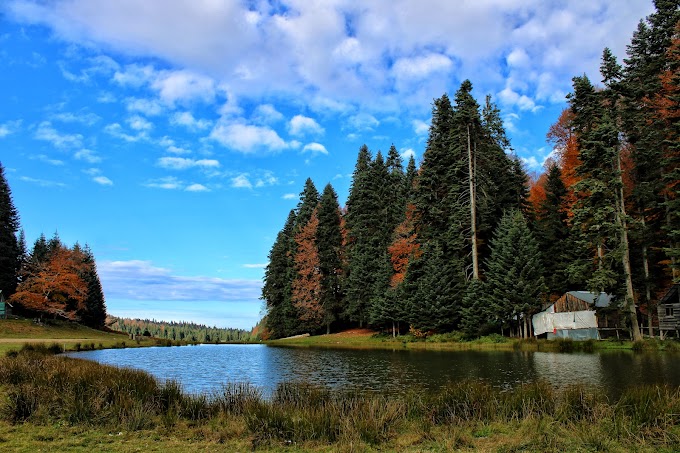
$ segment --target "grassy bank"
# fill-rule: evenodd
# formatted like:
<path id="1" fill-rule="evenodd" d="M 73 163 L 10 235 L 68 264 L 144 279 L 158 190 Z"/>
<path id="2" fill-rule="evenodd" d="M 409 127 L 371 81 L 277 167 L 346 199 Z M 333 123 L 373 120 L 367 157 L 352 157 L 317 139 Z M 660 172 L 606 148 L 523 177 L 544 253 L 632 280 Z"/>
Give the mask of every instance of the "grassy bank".
<path id="1" fill-rule="evenodd" d="M 96 349 L 145 346 L 153 346 L 159 344 L 158 340 L 147 338 L 136 340 L 130 340 L 127 334 L 108 332 L 93 329 L 76 323 L 57 320 L 50 320 L 39 324 L 27 319 L 0 320 L 0 355 L 4 355 L 9 352 L 20 350 L 26 343 L 35 344 L 42 343 L 51 345 L 56 344 L 60 346 L 62 350 L 73 351 L 87 349 Z"/>
<path id="2" fill-rule="evenodd" d="M 640 342 L 634 342 L 627 340 L 601 340 L 573 341 L 569 339 L 546 340 L 509 338 L 496 334 L 476 339 L 469 340 L 457 333 L 431 335 L 425 338 L 417 338 L 410 334 L 398 336 L 394 338 L 390 335 L 370 331 L 366 329 L 359 329 L 335 334 L 301 337 L 269 341 L 267 344 L 275 346 L 341 348 L 364 349 L 418 349 L 441 350 L 515 350 L 569 352 L 576 351 L 592 352 L 598 350 L 668 351 L 676 352 L 680 351 L 680 344 L 674 340 L 661 341 L 654 339 L 646 339 Z"/>
<path id="3" fill-rule="evenodd" d="M 242 451 L 249 449 L 299 451 L 463 451 L 674 451 L 680 447 L 680 390 L 666 387 L 643 387 L 625 391 L 619 401 L 609 401 L 593 389 L 574 386 L 558 392 L 544 382 L 521 386 L 505 392 L 478 381 L 467 381 L 451 385 L 436 393 L 415 391 L 402 395 L 332 391 L 324 388 L 296 383 L 281 384 L 270 398 L 264 398 L 258 389 L 246 384 L 227 384 L 211 395 L 187 395 L 176 382 L 158 382 L 145 372 L 106 366 L 91 362 L 49 355 L 49 348 L 26 350 L 0 360 L 0 449 L 15 451 L 58 450 L 85 451 L 99 450 L 120 451 L 185 451 L 196 448 L 209 450 Z"/>

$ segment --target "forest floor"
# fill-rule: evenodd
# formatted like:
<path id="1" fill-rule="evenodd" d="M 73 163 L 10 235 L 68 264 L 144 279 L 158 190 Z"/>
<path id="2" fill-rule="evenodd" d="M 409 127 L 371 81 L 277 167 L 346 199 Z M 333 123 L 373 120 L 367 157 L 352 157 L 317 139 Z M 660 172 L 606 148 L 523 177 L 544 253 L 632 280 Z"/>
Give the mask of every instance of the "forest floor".
<path id="1" fill-rule="evenodd" d="M 56 320 L 45 321 L 37 323 L 29 319 L 0 319 L 0 355 L 4 355 L 8 352 L 19 350 L 26 344 L 37 343 L 58 344 L 66 351 L 71 350 L 115 348 L 113 347 L 152 346 L 156 344 L 153 340 L 145 339 L 138 342 L 129 340 L 127 334 L 107 332 L 90 328 L 76 323 Z"/>

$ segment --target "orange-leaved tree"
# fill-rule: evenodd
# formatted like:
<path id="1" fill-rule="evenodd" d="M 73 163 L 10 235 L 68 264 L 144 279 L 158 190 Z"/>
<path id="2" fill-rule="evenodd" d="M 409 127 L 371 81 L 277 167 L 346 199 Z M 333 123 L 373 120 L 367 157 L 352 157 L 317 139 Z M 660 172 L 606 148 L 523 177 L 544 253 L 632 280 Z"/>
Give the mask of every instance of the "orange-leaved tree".
<path id="1" fill-rule="evenodd" d="M 572 208 L 576 200 L 573 187 L 581 179 L 576 170 L 580 165 L 578 141 L 576 133 L 573 126 L 574 114 L 571 109 L 567 108 L 560 115 L 556 123 L 550 126 L 547 136 L 547 140 L 553 144 L 555 148 L 557 161 L 561 171 L 563 183 L 567 189 L 566 205 L 565 208 L 570 217 L 572 214 Z"/>
<path id="2" fill-rule="evenodd" d="M 421 254 L 419 245 L 416 239 L 415 225 L 413 220 L 415 215 L 415 204 L 409 203 L 406 209 L 406 219 L 396 227 L 393 236 L 393 240 L 388 249 L 394 273 L 391 278 L 390 285 L 393 289 L 401 284 L 405 277 L 409 261 L 413 257 L 417 258 Z"/>
<path id="3" fill-rule="evenodd" d="M 27 310 L 56 316 L 71 320 L 78 320 L 77 310 L 84 310 L 87 296 L 87 285 L 82 278 L 81 275 L 88 270 L 84 254 L 79 250 L 73 250 L 61 245 L 50 251 L 47 261 L 35 262 L 28 266 L 22 281 L 18 286 L 16 292 L 12 295 L 11 300 Z"/>
<path id="4" fill-rule="evenodd" d="M 308 223 L 302 227 L 295 237 L 295 241 L 297 245 L 297 253 L 295 257 L 295 266 L 296 274 L 292 284 L 292 303 L 298 310 L 300 319 L 308 323 L 310 328 L 317 328 L 322 324 L 324 313 L 321 301 L 321 276 L 319 256 L 316 244 L 316 238 L 319 222 L 317 208 L 315 208 Z"/>

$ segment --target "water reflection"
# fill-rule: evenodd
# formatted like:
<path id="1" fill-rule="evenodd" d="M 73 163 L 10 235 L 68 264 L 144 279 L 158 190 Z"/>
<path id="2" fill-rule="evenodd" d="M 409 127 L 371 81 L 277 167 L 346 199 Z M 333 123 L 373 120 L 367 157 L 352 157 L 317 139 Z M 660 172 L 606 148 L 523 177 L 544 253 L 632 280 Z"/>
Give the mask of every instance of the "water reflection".
<path id="1" fill-rule="evenodd" d="M 249 382 L 261 388 L 267 395 L 282 381 L 304 381 L 336 388 L 399 392 L 413 388 L 436 389 L 450 382 L 465 379 L 483 379 L 495 386 L 507 388 L 542 378 L 558 389 L 575 383 L 602 387 L 609 396 L 617 396 L 625 387 L 645 383 L 664 383 L 680 386 L 680 362 L 673 354 L 635 354 L 627 352 L 603 353 L 566 353 L 498 351 L 337 350 L 269 347 L 262 345 L 203 345 L 195 346 L 164 348 L 147 348 L 91 351 L 68 354 L 74 357 L 85 358 L 108 364 L 143 369 L 161 379 L 177 379 L 188 392 L 212 392 L 226 382 Z"/>
<path id="2" fill-rule="evenodd" d="M 578 353 L 562 354 L 542 352 L 536 352 L 531 355 L 533 368 L 536 372 L 537 377 L 547 381 L 556 387 L 563 387 L 575 384 L 580 384 L 596 386 L 601 385 L 604 381 L 604 377 L 603 366 L 600 355 L 596 354 Z"/>

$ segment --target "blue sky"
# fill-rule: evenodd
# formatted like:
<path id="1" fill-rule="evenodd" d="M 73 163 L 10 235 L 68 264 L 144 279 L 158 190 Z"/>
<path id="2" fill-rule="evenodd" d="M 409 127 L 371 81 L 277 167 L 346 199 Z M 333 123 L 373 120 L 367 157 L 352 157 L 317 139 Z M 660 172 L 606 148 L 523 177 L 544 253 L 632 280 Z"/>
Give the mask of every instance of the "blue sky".
<path id="1" fill-rule="evenodd" d="M 403 155 L 422 159 L 433 100 L 446 92 L 453 94 L 464 79 L 470 78 L 480 103 L 488 92 L 499 105 L 514 149 L 531 172 L 539 171 L 550 150 L 544 135 L 564 107 L 572 76 L 587 73 L 595 82 L 602 49 L 608 45 L 621 59 L 638 21 L 653 11 L 651 0 L 482 0 L 454 2 L 447 0 L 308 1 L 124 0 L 4 0 L 0 6 L 0 155 L 29 244 L 41 234 L 58 232 L 64 243 L 88 243 L 96 256 L 110 314 L 119 316 L 194 321 L 212 325 L 251 328 L 261 316 L 260 286 L 269 248 L 292 208 L 307 176 L 321 189 L 330 181 L 344 204 L 358 148 L 365 143 L 375 153 L 394 144 Z"/>

